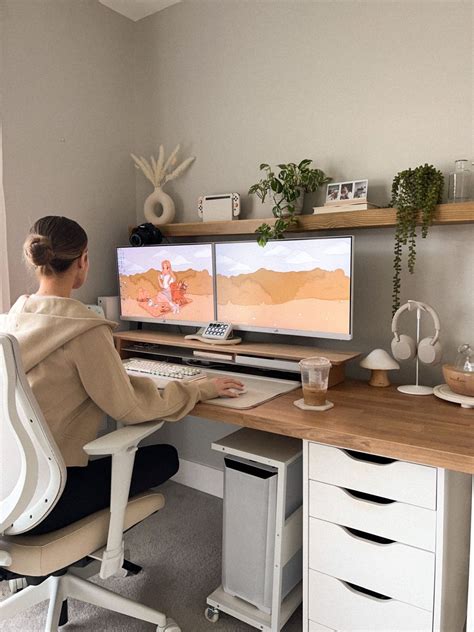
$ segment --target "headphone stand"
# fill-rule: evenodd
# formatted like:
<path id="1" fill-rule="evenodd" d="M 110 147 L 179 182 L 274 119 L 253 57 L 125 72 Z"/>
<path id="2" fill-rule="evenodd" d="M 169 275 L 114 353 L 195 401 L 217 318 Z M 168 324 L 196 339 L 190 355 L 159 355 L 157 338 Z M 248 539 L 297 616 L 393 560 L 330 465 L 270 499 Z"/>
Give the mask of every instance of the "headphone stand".
<path id="1" fill-rule="evenodd" d="M 415 384 L 409 385 L 402 385 L 397 388 L 398 391 L 405 394 L 416 395 L 429 395 L 433 394 L 433 388 L 431 387 L 419 385 L 419 359 L 417 353 L 415 364 L 415 374 L 416 372 Z M 417 316 L 416 339 L 417 349 L 420 341 L 420 330 L 421 310 L 419 306 L 417 306 Z"/>

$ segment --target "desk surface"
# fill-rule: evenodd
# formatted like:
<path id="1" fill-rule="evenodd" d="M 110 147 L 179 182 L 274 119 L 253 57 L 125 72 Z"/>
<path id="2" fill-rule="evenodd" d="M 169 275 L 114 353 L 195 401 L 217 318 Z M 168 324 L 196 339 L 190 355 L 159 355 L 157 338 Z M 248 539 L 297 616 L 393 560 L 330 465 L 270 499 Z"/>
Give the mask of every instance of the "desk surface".
<path id="1" fill-rule="evenodd" d="M 394 386 L 386 388 L 373 388 L 362 382 L 347 381 L 330 389 L 327 397 L 336 404 L 333 409 L 323 412 L 304 411 L 294 406 L 292 402 L 302 396 L 301 391 L 294 391 L 249 410 L 236 410 L 203 403 L 198 404 L 192 414 L 196 416 L 280 434 L 418 463 L 474 474 L 474 409 L 463 409 L 459 406 L 439 399 L 434 396 L 415 397 L 399 393 Z"/>

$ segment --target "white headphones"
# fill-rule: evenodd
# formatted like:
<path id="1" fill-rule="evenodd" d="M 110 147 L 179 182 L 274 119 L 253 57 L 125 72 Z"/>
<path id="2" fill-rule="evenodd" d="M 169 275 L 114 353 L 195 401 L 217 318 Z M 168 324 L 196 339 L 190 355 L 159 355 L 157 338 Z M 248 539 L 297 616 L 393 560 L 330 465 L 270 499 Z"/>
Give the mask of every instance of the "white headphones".
<path id="1" fill-rule="evenodd" d="M 392 322 L 392 331 L 394 335 L 391 345 L 392 353 L 395 358 L 399 360 L 407 360 L 415 358 L 417 354 L 420 361 L 428 365 L 436 365 L 441 361 L 442 353 L 442 348 L 439 341 L 440 323 L 438 315 L 433 308 L 422 302 L 410 300 L 399 308 L 394 315 Z M 398 320 L 401 314 L 405 311 L 412 311 L 419 309 L 430 314 L 434 324 L 435 332 L 432 337 L 427 337 L 421 340 L 418 345 L 410 336 L 398 333 Z"/>

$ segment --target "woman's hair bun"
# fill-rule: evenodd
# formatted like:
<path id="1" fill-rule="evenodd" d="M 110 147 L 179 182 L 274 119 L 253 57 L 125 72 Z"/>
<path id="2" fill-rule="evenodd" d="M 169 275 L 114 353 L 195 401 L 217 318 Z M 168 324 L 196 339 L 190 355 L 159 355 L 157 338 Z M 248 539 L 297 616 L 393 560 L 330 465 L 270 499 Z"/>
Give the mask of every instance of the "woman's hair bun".
<path id="1" fill-rule="evenodd" d="M 54 254 L 51 242 L 51 240 L 47 237 L 36 234 L 29 235 L 29 237 L 25 245 L 25 255 L 28 261 L 35 266 L 47 266 L 54 258 Z"/>
<path id="2" fill-rule="evenodd" d="M 27 262 L 34 267 L 40 276 L 49 276 L 63 273 L 71 267 L 74 261 L 80 258 L 87 248 L 87 236 L 83 228 L 75 221 L 62 216 L 46 216 L 36 221 L 31 228 L 24 244 L 24 256 Z"/>

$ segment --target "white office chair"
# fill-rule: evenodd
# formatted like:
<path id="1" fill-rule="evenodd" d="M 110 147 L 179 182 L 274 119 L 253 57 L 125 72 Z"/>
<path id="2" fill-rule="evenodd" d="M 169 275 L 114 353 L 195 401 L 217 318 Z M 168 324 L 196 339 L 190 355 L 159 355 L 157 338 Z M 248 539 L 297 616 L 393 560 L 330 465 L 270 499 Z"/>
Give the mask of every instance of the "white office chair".
<path id="1" fill-rule="evenodd" d="M 0 628 L 1 622 L 48 598 L 49 604 L 45 631 L 54 632 L 67 621 L 67 597 L 77 599 L 155 624 L 158 632 L 181 632 L 176 623 L 158 611 L 125 598 L 88 581 L 68 570 L 75 565 L 83 566 L 95 559 L 101 559 L 100 576 L 104 578 L 123 573 L 124 555 L 123 532 L 163 507 L 164 499 L 160 493 L 146 492 L 127 500 L 136 449 L 138 442 L 162 426 L 162 422 L 152 422 L 124 427 L 87 444 L 84 449 L 90 455 L 112 455 L 112 480 L 110 508 L 95 513 L 66 527 L 44 535 L 28 535 L 28 531 L 41 522 L 53 508 L 62 493 L 66 480 L 66 468 L 23 372 L 17 340 L 11 335 L 0 333 L 0 580 L 15 580 L 26 577 L 27 587 L 0 602 Z"/>

